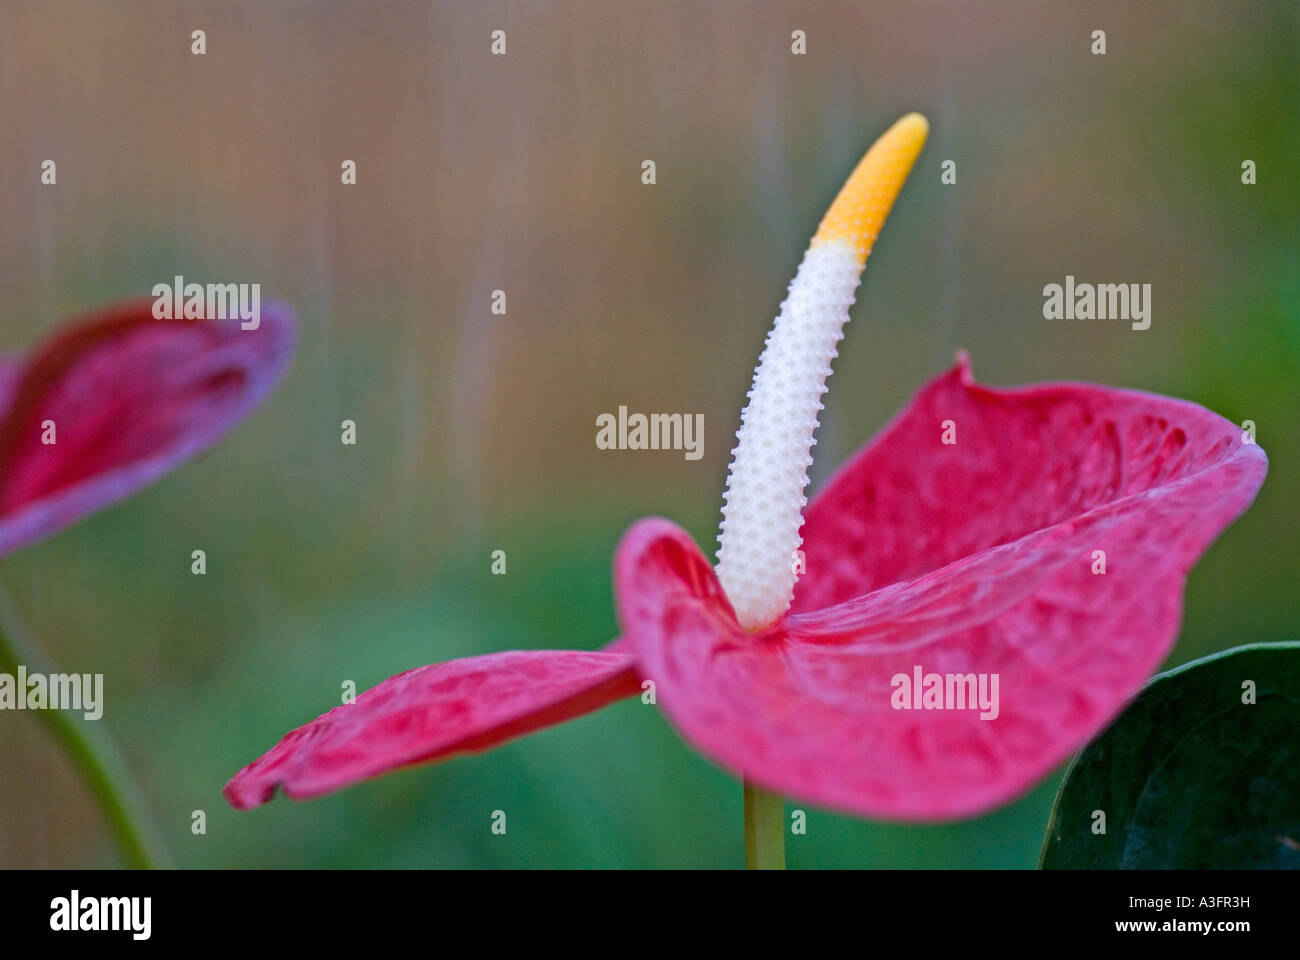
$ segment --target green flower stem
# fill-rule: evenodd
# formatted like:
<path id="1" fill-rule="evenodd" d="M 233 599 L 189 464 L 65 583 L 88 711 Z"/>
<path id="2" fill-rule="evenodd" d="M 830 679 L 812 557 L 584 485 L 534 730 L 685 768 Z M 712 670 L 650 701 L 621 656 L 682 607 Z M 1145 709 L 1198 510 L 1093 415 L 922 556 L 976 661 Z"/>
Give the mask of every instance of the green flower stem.
<path id="1" fill-rule="evenodd" d="M 745 780 L 743 789 L 746 862 L 747 869 L 766 869 L 785 870 L 784 828 L 784 797 L 765 791 Z"/>
<path id="2" fill-rule="evenodd" d="M 62 710 L 43 709 L 31 711 L 54 736 L 78 769 L 101 809 L 124 859 L 133 868 L 145 869 L 167 865 L 168 860 L 143 793 L 118 747 L 98 721 L 89 721 Z M 45 659 L 8 615 L 0 625 L 0 670 L 15 674 L 19 663 L 34 671 L 52 674 Z M 18 691 L 18 696 L 25 696 L 25 691 Z M 5 602 L 5 614 L 10 613 Z"/>

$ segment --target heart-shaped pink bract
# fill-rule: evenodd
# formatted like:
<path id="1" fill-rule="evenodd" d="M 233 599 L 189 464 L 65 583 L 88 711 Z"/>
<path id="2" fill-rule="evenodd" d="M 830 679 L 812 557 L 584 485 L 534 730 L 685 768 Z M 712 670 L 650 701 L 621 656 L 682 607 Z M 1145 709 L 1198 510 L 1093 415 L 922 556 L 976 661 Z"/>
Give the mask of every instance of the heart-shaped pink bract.
<path id="1" fill-rule="evenodd" d="M 1249 505 L 1265 478 L 1267 458 L 1234 424 L 1195 404 L 1150 394 L 1083 384 L 1054 384 L 999 391 L 975 384 L 964 356 L 951 371 L 927 385 L 895 420 L 837 474 L 807 510 L 803 529 L 805 565 L 788 615 L 759 633 L 741 629 L 709 563 L 685 531 L 657 517 L 635 523 L 618 547 L 614 573 L 622 639 L 599 653 L 548 651 L 491 655 L 426 667 L 394 677 L 285 737 L 269 754 L 240 771 L 224 789 L 231 804 L 244 809 L 269 800 L 277 785 L 298 798 L 318 795 L 394 768 L 485 747 L 603 705 L 653 682 L 657 702 L 685 739 L 724 767 L 771 791 L 860 816 L 894 820 L 941 820 L 975 815 L 1016 797 L 1104 728 L 1166 657 L 1177 635 L 1186 572 L 1217 535 Z M 926 674 L 999 676 L 997 717 L 969 709 L 895 709 L 893 677 Z"/>
<path id="2" fill-rule="evenodd" d="M 292 312 L 282 304 L 264 305 L 257 329 L 242 330 L 239 321 L 156 320 L 151 299 L 123 302 L 71 322 L 28 358 L 0 360 L 0 557 L 47 536 L 140 489 L 217 442 L 267 396 L 286 367 L 294 346 Z"/>
<path id="3" fill-rule="evenodd" d="M 632 655 L 610 650 L 591 652 L 567 651 L 509 651 L 425 666 L 396 675 L 360 695 L 354 703 L 342 705 L 284 737 L 278 745 L 238 773 L 223 789 L 232 806 L 246 810 L 268 801 L 279 783 L 293 799 L 307 799 L 400 767 L 468 751 L 483 750 L 523 734 L 595 710 L 638 690 Z"/>

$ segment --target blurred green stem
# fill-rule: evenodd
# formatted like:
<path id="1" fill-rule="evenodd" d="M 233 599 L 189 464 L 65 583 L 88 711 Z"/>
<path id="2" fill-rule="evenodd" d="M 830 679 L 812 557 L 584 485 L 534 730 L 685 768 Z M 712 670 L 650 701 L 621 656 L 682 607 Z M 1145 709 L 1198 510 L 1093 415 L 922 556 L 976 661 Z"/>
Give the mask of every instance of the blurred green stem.
<path id="1" fill-rule="evenodd" d="M 785 870 L 784 827 L 784 800 L 781 796 L 767 792 L 745 780 L 743 789 L 744 799 L 744 820 L 746 863 L 747 869 L 766 869 Z"/>
<path id="2" fill-rule="evenodd" d="M 42 709 L 31 711 L 50 731 L 75 765 L 101 808 L 123 857 L 132 868 L 146 869 L 166 865 L 167 858 L 143 793 L 133 776 L 120 750 L 103 727 L 63 710 Z M 12 615 L 11 605 L 4 596 L 0 613 L 0 670 L 16 675 L 18 665 L 22 664 L 30 671 L 49 675 L 54 672 L 29 636 Z M 26 697 L 26 690 L 16 690 L 17 697 Z"/>

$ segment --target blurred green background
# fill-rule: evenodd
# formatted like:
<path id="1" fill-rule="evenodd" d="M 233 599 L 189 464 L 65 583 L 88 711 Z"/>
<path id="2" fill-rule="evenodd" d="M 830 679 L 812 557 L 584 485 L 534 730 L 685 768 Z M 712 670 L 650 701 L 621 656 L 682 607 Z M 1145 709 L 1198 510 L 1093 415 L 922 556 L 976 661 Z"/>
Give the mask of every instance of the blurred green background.
<path id="1" fill-rule="evenodd" d="M 933 135 L 872 257 L 826 400 L 814 485 L 966 347 L 984 382 L 1083 379 L 1177 395 L 1257 426 L 1272 469 L 1258 501 L 1193 570 L 1174 664 L 1240 643 L 1297 638 L 1296 374 L 1300 359 L 1300 8 L 1294 2 L 996 3 L 450 3 L 0 2 L 0 18 L 0 350 L 25 349 L 69 314 L 172 278 L 256 282 L 300 311 L 300 354 L 281 390 L 219 449 L 132 500 L 4 563 L 0 581 L 62 669 L 106 674 L 106 723 L 137 769 L 179 865 L 223 867 L 710 867 L 742 864 L 740 784 L 683 745 L 658 713 L 633 699 L 486 754 L 396 774 L 314 802 L 233 813 L 218 793 L 228 777 L 292 728 L 337 704 L 343 680 L 363 688 L 411 666 L 504 648 L 598 647 L 616 634 L 608 571 L 617 537 L 634 518 L 654 512 L 676 518 L 711 552 L 733 433 L 762 341 L 818 218 L 863 149 L 898 116 L 914 108 L 929 115 Z M 865 823 L 809 809 L 808 835 L 787 842 L 792 867 L 1033 867 L 1060 772 L 1020 801 L 977 821 L 919 828 Z M 0 713 L 0 866 L 110 866 L 119 862 L 95 806 L 42 727 L 26 715 Z M 704 413 L 705 457 L 596 450 L 594 417 L 618 408 Z M 1041 288 L 1069 274 L 1084 280 L 1153 284 L 1152 328 L 1137 334 L 1123 321 L 1044 321 Z M 208 576 L 190 575 L 190 551 L 207 550 Z M 507 30 L 508 55 L 489 56 L 489 34 Z M 342 419 L 357 421 L 358 446 L 339 445 Z M 39 185 L 42 160 L 57 160 L 58 186 Z M 507 836 L 488 832 L 491 810 L 508 811 Z M 489 554 L 507 550 L 508 575 L 490 576 Z M 207 55 L 190 55 L 190 30 L 207 30 Z M 807 31 L 807 56 L 790 54 L 793 29 Z M 508 292 L 507 316 L 488 312 L 496 288 Z M 1108 54 L 1090 54 L 1092 30 L 1106 30 Z M 939 183 L 943 160 L 957 161 L 957 185 Z M 195 809 L 207 811 L 207 836 L 190 834 Z M 1244 159 L 1258 164 L 1258 185 L 1240 183 Z M 338 182 L 346 159 L 357 162 L 357 186 Z M 657 185 L 639 182 L 644 159 L 657 162 Z"/>

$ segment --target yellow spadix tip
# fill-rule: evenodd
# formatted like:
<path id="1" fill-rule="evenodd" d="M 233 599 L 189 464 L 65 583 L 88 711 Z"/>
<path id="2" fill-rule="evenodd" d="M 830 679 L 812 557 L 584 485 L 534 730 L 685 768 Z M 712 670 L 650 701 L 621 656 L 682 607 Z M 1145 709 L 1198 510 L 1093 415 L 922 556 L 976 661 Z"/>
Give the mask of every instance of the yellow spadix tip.
<path id="1" fill-rule="evenodd" d="M 860 267 L 864 265 L 879 232 L 928 136 L 929 123 L 920 113 L 910 113 L 901 118 L 872 145 L 851 174 L 823 218 L 812 242 L 813 246 L 832 241 L 851 243 L 855 249 Z"/>

